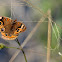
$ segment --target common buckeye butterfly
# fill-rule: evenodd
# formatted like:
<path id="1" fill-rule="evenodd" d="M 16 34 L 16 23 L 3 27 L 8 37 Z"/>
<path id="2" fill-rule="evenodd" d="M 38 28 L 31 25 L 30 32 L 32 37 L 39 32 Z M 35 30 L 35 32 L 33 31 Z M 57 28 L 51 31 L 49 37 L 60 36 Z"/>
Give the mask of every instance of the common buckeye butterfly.
<path id="1" fill-rule="evenodd" d="M 2 35 L 2 38 L 8 40 L 13 40 L 17 38 L 19 34 L 20 33 L 25 31 L 26 29 L 26 27 L 23 23 L 16 20 L 12 20 L 11 18 L 7 17 L 0 17 L 0 31 Z"/>

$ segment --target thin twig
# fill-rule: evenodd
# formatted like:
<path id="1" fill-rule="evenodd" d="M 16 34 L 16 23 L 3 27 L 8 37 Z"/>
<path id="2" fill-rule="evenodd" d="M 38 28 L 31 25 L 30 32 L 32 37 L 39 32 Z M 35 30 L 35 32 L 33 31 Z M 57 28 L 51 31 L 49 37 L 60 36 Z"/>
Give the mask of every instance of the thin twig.
<path id="1" fill-rule="evenodd" d="M 49 18 L 48 25 L 48 38 L 47 49 L 47 62 L 50 62 L 50 49 L 51 37 L 51 12 L 52 11 L 48 10 L 48 20 Z"/>
<path id="2" fill-rule="evenodd" d="M 25 51 L 37 54 L 37 55 L 46 56 L 46 54 L 44 53 L 40 53 L 32 49 L 24 49 Z M 22 50 L 19 48 L 15 47 L 11 47 L 5 46 L 5 48 L 12 48 Z"/>
<path id="3" fill-rule="evenodd" d="M 22 52 L 24 56 L 26 62 L 27 62 L 27 59 L 24 51 L 20 44 L 19 40 L 16 38 L 15 40 L 18 44 L 20 47 L 21 48 L 11 47 L 5 47 L 8 48 L 13 48 L 20 49 Z M 12 61 L 15 56 L 13 56 L 13 58 L 8 62 L 14 62 Z M 16 53 L 15 55 L 17 55 Z"/>
<path id="4" fill-rule="evenodd" d="M 15 40 L 18 44 L 20 46 L 21 45 L 18 39 L 16 38 Z"/>
<path id="5" fill-rule="evenodd" d="M 23 48 L 31 38 L 39 26 L 45 19 L 43 16 L 33 29 L 24 41 L 21 46 Z M 13 55 L 9 61 L 9 62 L 13 62 L 13 61 L 20 52 L 20 50 L 16 51 L 14 55 Z M 39 22 L 42 21 L 41 23 Z"/>
<path id="6" fill-rule="evenodd" d="M 24 56 L 26 62 L 27 62 L 27 59 L 24 51 L 20 44 L 19 40 L 16 38 L 16 41 L 20 47 L 21 50 Z"/>
<path id="7" fill-rule="evenodd" d="M 34 50 L 30 49 L 26 49 L 27 52 L 32 52 L 39 55 L 43 56 L 47 56 L 46 55 L 45 53 L 40 53 L 36 51 L 36 53 Z M 20 48 L 15 47 L 11 47 L 5 46 L 5 48 L 13 48 L 21 50 L 20 49 Z M 60 60 L 60 58 L 58 57 L 55 58 Z M 58 52 L 59 55 L 62 55 L 60 54 L 62 53 Z"/>
<path id="8" fill-rule="evenodd" d="M 49 16 L 45 13 L 39 8 L 33 5 L 33 4 L 26 0 L 23 0 L 33 8 L 37 9 L 43 16 L 43 17 L 47 17 Z M 56 23 L 52 20 L 50 21 L 57 25 L 61 30 L 62 28 L 62 27 Z"/>
<path id="9" fill-rule="evenodd" d="M 26 0 L 23 0 L 33 8 L 37 9 L 43 16 L 44 17 L 48 16 L 46 15 L 48 14 L 46 14 L 39 8 L 33 5 L 31 5 L 33 4 Z"/>

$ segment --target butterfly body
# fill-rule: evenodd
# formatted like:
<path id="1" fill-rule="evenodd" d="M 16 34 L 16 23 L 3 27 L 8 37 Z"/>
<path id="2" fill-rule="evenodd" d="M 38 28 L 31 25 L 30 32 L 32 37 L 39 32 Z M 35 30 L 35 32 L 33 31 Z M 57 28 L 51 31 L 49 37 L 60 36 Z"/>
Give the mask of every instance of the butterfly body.
<path id="1" fill-rule="evenodd" d="M 19 34 L 20 33 L 25 31 L 26 29 L 26 27 L 23 23 L 19 22 L 16 20 L 13 21 L 11 18 L 5 17 L 0 17 L 0 31 L 2 35 L 2 38 L 8 40 L 12 40 L 17 38 Z"/>

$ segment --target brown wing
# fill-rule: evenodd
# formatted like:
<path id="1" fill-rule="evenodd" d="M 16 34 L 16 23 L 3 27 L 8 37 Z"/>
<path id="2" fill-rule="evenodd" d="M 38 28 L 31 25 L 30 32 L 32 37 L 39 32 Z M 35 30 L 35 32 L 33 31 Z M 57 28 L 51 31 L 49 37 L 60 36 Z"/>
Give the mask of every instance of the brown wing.
<path id="1" fill-rule="evenodd" d="M 26 26 L 22 23 L 20 22 L 16 22 L 13 27 L 12 30 L 13 28 L 14 35 L 18 35 L 20 33 L 25 31 L 26 30 Z"/>
<path id="2" fill-rule="evenodd" d="M 19 34 L 20 33 L 25 31 L 26 30 L 26 26 L 22 23 L 21 22 L 17 22 L 17 20 L 13 21 L 13 20 L 7 17 L 1 17 L 1 26 L 0 24 L 1 28 L 0 26 L 2 37 L 3 38 L 7 40 L 13 40 L 17 38 Z"/>
<path id="3" fill-rule="evenodd" d="M 1 28 L 0 26 L 1 30 L 2 38 L 8 40 L 12 40 L 16 38 L 18 36 L 13 36 L 15 35 L 11 34 L 12 30 L 11 27 L 13 26 L 12 23 L 13 25 L 13 20 L 7 17 L 2 17 L 2 21 L 1 22 L 3 23 Z"/>
<path id="4" fill-rule="evenodd" d="M 1 32 L 6 33 L 9 35 L 11 30 L 10 29 L 12 25 L 11 23 L 12 21 L 10 18 L 6 17 L 2 17 L 2 21 L 1 22 L 3 23 L 1 28 Z"/>

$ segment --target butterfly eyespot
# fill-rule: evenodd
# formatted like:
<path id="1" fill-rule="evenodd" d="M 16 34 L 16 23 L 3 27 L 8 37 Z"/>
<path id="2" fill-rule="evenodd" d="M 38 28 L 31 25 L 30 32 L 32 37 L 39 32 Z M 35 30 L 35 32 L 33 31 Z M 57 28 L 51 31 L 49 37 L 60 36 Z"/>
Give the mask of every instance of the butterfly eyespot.
<path id="1" fill-rule="evenodd" d="M 4 22 L 0 21 L 0 25 L 3 25 L 3 23 Z"/>
<path id="2" fill-rule="evenodd" d="M 1 21 L 0 24 L 1 26 Z"/>
<path id="3" fill-rule="evenodd" d="M 6 36 L 8 35 L 6 34 L 5 34 Z"/>
<path id="4" fill-rule="evenodd" d="M 5 28 L 1 28 L 1 31 L 4 32 L 5 30 Z"/>
<path id="5" fill-rule="evenodd" d="M 1 20 L 0 22 L 0 26 L 2 24 Z"/>
<path id="6" fill-rule="evenodd" d="M 17 32 L 19 32 L 19 29 L 17 29 Z"/>

